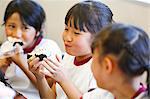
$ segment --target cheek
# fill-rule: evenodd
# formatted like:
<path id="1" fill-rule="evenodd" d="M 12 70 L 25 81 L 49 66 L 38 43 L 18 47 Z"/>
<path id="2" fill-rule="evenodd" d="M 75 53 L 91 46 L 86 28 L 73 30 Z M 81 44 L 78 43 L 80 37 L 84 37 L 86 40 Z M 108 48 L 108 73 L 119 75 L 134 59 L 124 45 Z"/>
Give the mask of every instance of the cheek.
<path id="1" fill-rule="evenodd" d="M 32 43 L 34 41 L 35 37 L 35 34 L 37 33 L 24 33 L 24 35 L 22 37 L 24 41 L 28 44 L 28 43 Z"/>
<path id="2" fill-rule="evenodd" d="M 98 75 L 97 72 L 98 74 L 98 69 L 96 65 L 96 63 L 92 62 L 92 64 L 91 68 L 95 79 L 97 80 L 98 79 Z"/>
<path id="3" fill-rule="evenodd" d="M 62 36 L 63 42 L 67 41 L 66 36 L 67 32 L 65 30 L 63 33 L 62 31 Z"/>
<path id="4" fill-rule="evenodd" d="M 93 74 L 93 75 L 96 80 L 98 87 L 102 87 L 103 79 L 102 72 L 99 64 L 95 63 L 92 63 L 92 67 L 91 67 Z"/>
<path id="5" fill-rule="evenodd" d="M 91 50 L 90 46 L 90 42 L 87 40 L 80 38 L 78 39 L 77 39 L 73 42 L 76 42 L 76 46 L 81 49 L 84 50 Z"/>
<path id="6" fill-rule="evenodd" d="M 5 28 L 5 32 L 7 36 L 11 36 L 12 32 L 13 31 L 9 31 L 11 30 Z"/>

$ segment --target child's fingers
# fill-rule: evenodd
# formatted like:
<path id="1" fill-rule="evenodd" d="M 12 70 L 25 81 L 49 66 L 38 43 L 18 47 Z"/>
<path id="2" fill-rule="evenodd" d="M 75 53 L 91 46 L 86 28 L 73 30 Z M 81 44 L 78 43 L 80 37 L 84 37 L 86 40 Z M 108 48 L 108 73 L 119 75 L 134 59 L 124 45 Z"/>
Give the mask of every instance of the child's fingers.
<path id="1" fill-rule="evenodd" d="M 30 68 L 34 67 L 32 66 L 38 63 L 39 62 L 39 58 L 34 58 L 36 59 L 30 60 L 28 61 L 29 67 Z"/>
<path id="2" fill-rule="evenodd" d="M 57 61 L 61 63 L 62 61 L 62 57 L 60 57 L 60 56 L 56 54 L 56 59 L 59 60 Z"/>
<path id="3" fill-rule="evenodd" d="M 58 67 L 62 65 L 60 62 L 54 60 L 49 57 L 50 58 L 44 58 L 44 60 L 48 60 L 45 62 L 51 63 Z"/>
<path id="4" fill-rule="evenodd" d="M 45 67 L 41 64 L 41 65 L 38 66 L 37 71 L 39 72 L 43 71 Z"/>
<path id="5" fill-rule="evenodd" d="M 49 71 L 49 72 L 54 73 L 57 68 L 55 67 L 57 66 L 55 66 L 51 63 L 47 61 L 46 63 L 46 61 L 42 61 L 43 66 Z"/>
<path id="6" fill-rule="evenodd" d="M 15 45 L 16 49 L 15 48 L 14 53 L 18 54 L 19 53 L 23 53 L 23 50 L 22 45 L 21 47 L 18 43 Z"/>
<path id="7" fill-rule="evenodd" d="M 42 63 L 38 63 L 34 65 L 31 67 L 32 72 L 33 71 L 37 71 L 39 68 L 41 64 Z"/>
<path id="8" fill-rule="evenodd" d="M 34 55 L 28 59 L 28 63 L 29 63 L 35 59 L 37 58 L 38 59 L 40 58 L 36 57 Z"/>
<path id="9" fill-rule="evenodd" d="M 54 70 L 57 70 L 58 68 L 58 66 L 51 61 L 49 61 L 49 60 L 45 58 L 44 60 L 48 65 L 50 67 Z"/>
<path id="10" fill-rule="evenodd" d="M 38 71 L 44 75 L 49 76 L 47 77 L 53 78 L 53 77 L 52 73 L 48 72 L 50 73 L 45 72 L 42 70 Z"/>

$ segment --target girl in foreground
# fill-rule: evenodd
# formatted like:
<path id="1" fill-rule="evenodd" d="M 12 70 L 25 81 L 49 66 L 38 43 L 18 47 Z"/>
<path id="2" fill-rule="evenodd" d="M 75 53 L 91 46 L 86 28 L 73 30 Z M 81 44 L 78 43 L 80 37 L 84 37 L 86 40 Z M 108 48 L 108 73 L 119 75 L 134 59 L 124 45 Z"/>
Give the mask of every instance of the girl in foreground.
<path id="1" fill-rule="evenodd" d="M 104 29 L 97 35 L 92 44 L 93 57 L 92 70 L 93 73 L 99 87 L 102 88 L 106 89 L 113 93 L 116 99 L 150 99 L 150 40 L 147 34 L 142 30 L 134 26 L 121 24 L 114 24 L 109 26 Z M 147 74 L 147 87 L 145 86 L 141 83 L 138 85 L 138 88 L 135 88 L 133 84 L 135 79 L 144 73 L 146 70 Z"/>

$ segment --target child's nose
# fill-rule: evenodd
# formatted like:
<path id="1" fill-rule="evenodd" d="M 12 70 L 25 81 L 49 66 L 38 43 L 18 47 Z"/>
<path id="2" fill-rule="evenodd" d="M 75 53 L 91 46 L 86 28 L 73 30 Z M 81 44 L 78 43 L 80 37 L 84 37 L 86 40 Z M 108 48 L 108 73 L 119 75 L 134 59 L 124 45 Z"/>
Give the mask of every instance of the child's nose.
<path id="1" fill-rule="evenodd" d="M 15 33 L 14 32 L 12 36 L 19 39 L 22 37 L 22 30 L 21 29 L 17 29 Z"/>
<path id="2" fill-rule="evenodd" d="M 73 38 L 72 37 L 72 33 L 68 33 L 70 32 L 66 33 L 67 34 L 63 36 L 65 36 L 64 39 L 65 37 L 65 41 L 67 41 L 71 42 Z"/>

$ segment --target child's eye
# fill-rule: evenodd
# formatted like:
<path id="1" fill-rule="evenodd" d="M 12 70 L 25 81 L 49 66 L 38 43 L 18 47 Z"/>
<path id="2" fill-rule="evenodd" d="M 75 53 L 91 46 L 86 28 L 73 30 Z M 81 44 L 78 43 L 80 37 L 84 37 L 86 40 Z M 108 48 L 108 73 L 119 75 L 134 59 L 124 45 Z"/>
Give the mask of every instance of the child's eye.
<path id="1" fill-rule="evenodd" d="M 30 28 L 26 26 L 25 26 L 21 29 L 26 30 Z"/>
<path id="2" fill-rule="evenodd" d="M 75 32 L 74 33 L 74 34 L 79 35 L 81 33 Z"/>
<path id="3" fill-rule="evenodd" d="M 14 29 L 16 27 L 13 25 L 8 25 L 9 28 Z"/>
<path id="4" fill-rule="evenodd" d="M 65 28 L 65 31 L 68 31 L 68 28 Z"/>
<path id="5" fill-rule="evenodd" d="M 24 27 L 24 29 L 30 29 L 28 27 Z"/>

